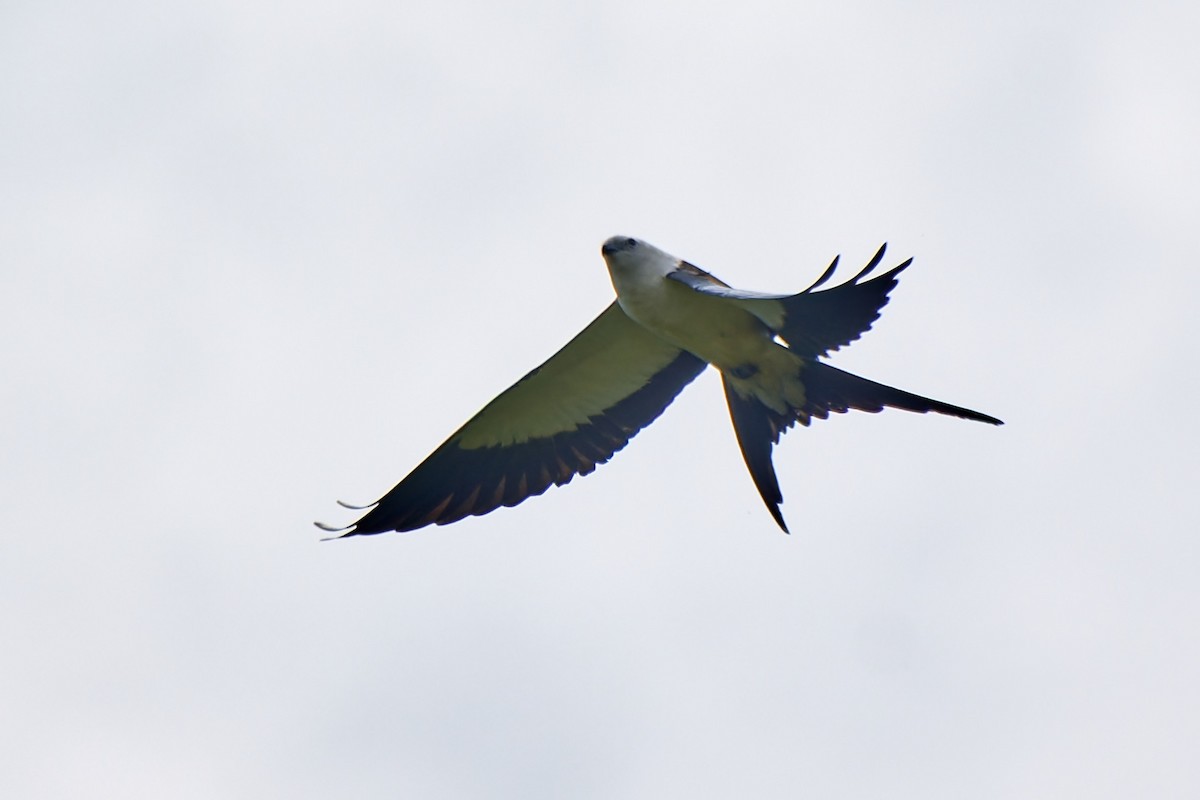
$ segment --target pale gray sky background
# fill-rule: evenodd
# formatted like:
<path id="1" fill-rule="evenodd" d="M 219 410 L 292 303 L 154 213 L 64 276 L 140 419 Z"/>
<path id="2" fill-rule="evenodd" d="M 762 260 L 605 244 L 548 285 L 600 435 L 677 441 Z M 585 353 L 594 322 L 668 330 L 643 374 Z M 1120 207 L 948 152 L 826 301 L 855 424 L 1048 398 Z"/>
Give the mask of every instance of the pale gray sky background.
<path id="1" fill-rule="evenodd" d="M 1196 344 L 1200 9 L 1193 3 L 488 3 L 6 2 L 0 10 L 0 229 L 4 548 L 0 563 L 0 796 L 16 798 L 510 798 L 1191 798 L 1200 795 L 1200 538 Z M 876 330 L 834 360 L 840 367 L 1006 419 L 1005 428 L 900 413 L 843 416 L 788 435 L 775 453 L 792 537 L 777 531 L 742 466 L 715 373 L 700 378 L 659 421 L 597 473 L 518 507 L 444 528 L 321 544 L 311 520 L 350 521 L 333 500 L 368 502 L 384 492 L 481 405 L 559 347 L 612 299 L 598 245 L 615 233 L 640 236 L 746 289 L 803 289 L 836 252 L 857 267 L 886 239 L 890 264 L 915 256 Z"/>

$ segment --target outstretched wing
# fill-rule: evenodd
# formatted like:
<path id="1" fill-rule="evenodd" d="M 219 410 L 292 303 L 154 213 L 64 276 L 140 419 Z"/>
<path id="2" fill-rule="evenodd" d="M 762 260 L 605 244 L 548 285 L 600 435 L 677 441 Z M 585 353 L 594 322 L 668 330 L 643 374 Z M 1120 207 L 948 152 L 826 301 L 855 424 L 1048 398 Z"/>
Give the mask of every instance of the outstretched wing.
<path id="1" fill-rule="evenodd" d="M 630 319 L 615 301 L 567 345 L 483 408 L 350 527 L 334 528 L 317 522 L 320 528 L 346 536 L 412 530 L 432 524 L 447 524 L 471 515 L 483 515 L 501 506 L 513 506 L 556 485 L 567 484 L 577 473 L 585 476 L 623 447 L 635 434 L 659 416 L 685 386 L 707 366 L 704 361 L 663 341 Z"/>
<path id="2" fill-rule="evenodd" d="M 837 263 L 836 258 L 820 279 L 806 291 L 782 301 L 787 313 L 779 333 L 794 353 L 809 358 L 821 357 L 856 340 L 871 327 L 888 301 L 888 295 L 898 282 L 898 275 L 912 263 L 910 258 L 883 274 L 869 280 L 864 280 L 882 261 L 886 248 L 885 243 L 862 270 L 849 281 L 824 291 L 813 291 L 834 273 Z"/>
<path id="3" fill-rule="evenodd" d="M 818 358 L 854 341 L 869 329 L 887 303 L 890 291 L 898 284 L 898 274 L 911 264 L 911 258 L 885 273 L 870 280 L 865 279 L 881 262 L 886 250 L 886 243 L 854 278 L 830 289 L 816 292 L 836 271 L 839 259 L 835 258 L 819 279 L 803 292 L 793 295 L 771 295 L 733 289 L 705 271 L 685 262 L 667 276 L 699 292 L 732 300 L 755 315 L 783 339 L 791 350 L 802 357 Z"/>

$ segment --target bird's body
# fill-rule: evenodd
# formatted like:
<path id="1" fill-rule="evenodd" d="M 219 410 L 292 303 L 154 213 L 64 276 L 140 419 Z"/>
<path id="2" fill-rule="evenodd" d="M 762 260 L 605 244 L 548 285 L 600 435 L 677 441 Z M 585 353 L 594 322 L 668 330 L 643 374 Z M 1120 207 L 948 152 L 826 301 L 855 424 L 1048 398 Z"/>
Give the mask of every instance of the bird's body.
<path id="1" fill-rule="evenodd" d="M 658 336 L 691 353 L 724 371 L 734 369 L 737 365 L 762 358 L 773 343 L 766 327 L 757 317 L 735 302 L 695 291 L 682 283 L 668 278 L 682 263 L 651 245 L 639 242 L 636 246 L 622 249 L 619 236 L 617 242 L 609 241 L 602 250 L 621 309 L 633 320 Z"/>
<path id="2" fill-rule="evenodd" d="M 797 295 L 769 295 L 736 290 L 704 271 L 637 239 L 613 236 L 601 248 L 618 298 L 596 320 L 551 358 L 491 402 L 349 528 L 319 527 L 348 536 L 444 524 L 516 503 L 595 469 L 652 420 L 710 363 L 720 371 L 739 444 L 757 489 L 780 528 L 787 529 L 779 509 L 782 497 L 771 461 L 771 450 L 787 427 L 851 409 L 878 411 L 889 406 L 922 413 L 930 411 L 1002 425 L 993 417 L 859 378 L 821 362 L 819 358 L 858 338 L 874 322 L 907 262 L 872 280 L 862 280 L 880 263 L 884 248 L 853 280 L 824 291 L 814 291 L 833 274 L 837 259 L 809 289 Z"/>

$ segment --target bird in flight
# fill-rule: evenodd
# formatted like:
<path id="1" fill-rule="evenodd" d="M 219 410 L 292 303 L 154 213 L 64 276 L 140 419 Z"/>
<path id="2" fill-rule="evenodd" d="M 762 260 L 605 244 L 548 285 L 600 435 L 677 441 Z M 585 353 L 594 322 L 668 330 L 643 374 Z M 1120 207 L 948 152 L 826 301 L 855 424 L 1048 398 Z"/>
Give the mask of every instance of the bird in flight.
<path id="1" fill-rule="evenodd" d="M 871 280 L 867 276 L 882 262 L 886 244 L 852 280 L 818 292 L 836 271 L 837 257 L 811 287 L 795 295 L 762 294 L 735 289 L 707 272 L 636 238 L 618 236 L 607 239 L 601 248 L 617 297 L 593 322 L 546 361 L 490 402 L 377 502 L 365 507 L 342 505 L 367 512 L 349 526 L 316 525 L 341 537 L 418 529 L 431 524 L 442 525 L 514 505 L 594 470 L 661 414 L 674 398 L 710 364 L 719 369 L 736 437 L 753 482 L 777 525 L 788 532 L 780 507 L 783 498 L 772 462 L 772 449 L 789 427 L 850 410 L 878 412 L 887 407 L 922 413 L 933 412 L 1001 426 L 998 418 L 864 379 L 819 360 L 862 336 L 876 319 L 911 258 Z"/>

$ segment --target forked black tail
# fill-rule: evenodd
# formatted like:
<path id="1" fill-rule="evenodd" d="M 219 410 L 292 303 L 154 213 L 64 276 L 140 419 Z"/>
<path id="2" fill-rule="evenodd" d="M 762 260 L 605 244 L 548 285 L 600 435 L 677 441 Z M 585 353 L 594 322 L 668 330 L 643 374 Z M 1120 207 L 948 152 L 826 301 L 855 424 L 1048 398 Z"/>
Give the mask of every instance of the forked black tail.
<path id="1" fill-rule="evenodd" d="M 781 414 L 766 406 L 754 396 L 743 397 L 732 387 L 726 375 L 722 376 L 727 401 L 741 452 L 755 485 L 772 516 L 784 532 L 788 530 L 779 507 L 783 499 L 772 461 L 772 449 L 784 432 L 797 422 L 807 426 L 813 418 L 825 419 L 831 414 L 857 410 L 875 413 L 890 407 L 918 413 L 932 412 L 997 425 L 1004 424 L 1000 419 L 973 410 L 935 400 L 862 378 L 818 361 L 805 361 L 800 375 L 806 395 L 803 407 L 789 409 L 789 413 Z"/>
<path id="2" fill-rule="evenodd" d="M 1004 424 L 1001 420 L 986 414 L 918 395 L 857 376 L 821 362 L 806 362 L 801 376 L 806 390 L 806 403 L 799 416 L 802 424 L 809 424 L 802 416 L 810 416 L 825 419 L 830 412 L 839 413 L 854 410 L 876 413 L 887 407 L 891 407 L 918 413 L 932 412 L 997 425 Z"/>

